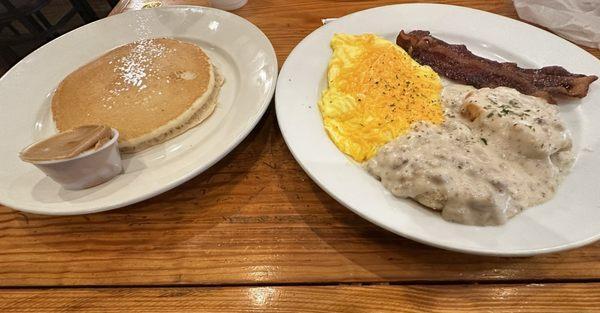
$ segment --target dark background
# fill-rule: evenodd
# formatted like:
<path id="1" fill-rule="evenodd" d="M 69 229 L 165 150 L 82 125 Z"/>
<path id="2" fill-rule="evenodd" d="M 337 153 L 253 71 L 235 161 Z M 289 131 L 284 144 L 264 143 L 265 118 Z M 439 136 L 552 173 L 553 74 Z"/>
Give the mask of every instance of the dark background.
<path id="1" fill-rule="evenodd" d="M 115 0 L 0 0 L 0 74 L 4 73 L 21 59 L 45 43 L 69 31 L 88 23 L 107 16 L 113 7 L 119 1 Z"/>

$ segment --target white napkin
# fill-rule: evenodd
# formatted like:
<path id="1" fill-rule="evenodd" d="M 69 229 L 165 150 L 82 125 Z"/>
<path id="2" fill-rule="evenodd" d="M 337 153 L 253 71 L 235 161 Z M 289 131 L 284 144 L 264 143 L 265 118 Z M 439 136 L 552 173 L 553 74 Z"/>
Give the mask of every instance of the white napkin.
<path id="1" fill-rule="evenodd" d="M 546 27 L 555 33 L 567 39 L 579 44 L 595 48 L 600 49 L 600 0 L 513 0 L 516 9 L 520 18 L 527 21 Z"/>

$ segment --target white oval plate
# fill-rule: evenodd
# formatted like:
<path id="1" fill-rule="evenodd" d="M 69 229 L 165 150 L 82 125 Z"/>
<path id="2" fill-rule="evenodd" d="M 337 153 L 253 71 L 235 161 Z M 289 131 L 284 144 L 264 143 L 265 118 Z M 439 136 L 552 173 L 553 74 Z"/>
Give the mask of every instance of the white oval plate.
<path id="1" fill-rule="evenodd" d="M 218 9 L 188 6 L 179 6 L 126 12 L 84 26 L 64 35 L 40 48 L 21 61 L 0 79 L 0 93 L 3 99 L 0 112 L 0 203 L 18 210 L 41 214 L 62 215 L 91 213 L 120 207 L 146 199 L 181 184 L 210 167 L 237 146 L 255 126 L 267 108 L 273 95 L 278 69 L 275 52 L 270 42 L 258 28 L 243 18 Z M 19 160 L 18 153 L 24 146 L 55 132 L 50 113 L 51 96 L 58 83 L 69 73 L 113 48 L 140 39 L 154 37 L 171 37 L 195 43 L 203 48 L 226 78 L 215 112 L 202 124 L 167 142 L 124 159 L 124 174 L 100 186 L 80 191 L 67 191 L 30 165 Z"/>
<path id="2" fill-rule="evenodd" d="M 562 101 L 560 108 L 562 117 L 572 132 L 578 158 L 571 174 L 567 177 L 554 199 L 542 205 L 528 209 L 502 227 L 478 227 L 455 224 L 443 220 L 437 213 L 408 201 L 395 198 L 374 178 L 338 150 L 325 133 L 317 103 L 321 92 L 326 86 L 326 71 L 331 52 L 329 41 L 335 32 L 356 34 L 375 33 L 394 42 L 400 30 L 430 30 L 434 36 L 453 43 L 463 43 L 476 54 L 503 61 L 514 61 L 525 67 L 539 67 L 547 65 L 561 65 L 573 72 L 600 75 L 600 62 L 593 56 L 574 45 L 550 33 L 518 21 L 482 11 L 455 6 L 426 4 L 410 4 L 381 7 L 355 13 L 319 28 L 303 40 L 291 53 L 280 72 L 276 94 L 276 109 L 279 125 L 288 146 L 296 159 L 316 183 L 339 202 L 366 219 L 386 229 L 411 239 L 435 246 L 470 253 L 507 256 L 520 256 L 551 252 L 573 248 L 595 241 L 600 237 L 600 194 L 598 184 L 600 173 L 600 82 L 594 83 L 588 96 L 582 100 Z"/>

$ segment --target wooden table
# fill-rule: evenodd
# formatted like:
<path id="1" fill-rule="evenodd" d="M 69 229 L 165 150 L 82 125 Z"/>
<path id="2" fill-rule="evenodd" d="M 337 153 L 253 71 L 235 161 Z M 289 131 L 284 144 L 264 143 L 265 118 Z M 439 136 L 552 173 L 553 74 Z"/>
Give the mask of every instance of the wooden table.
<path id="1" fill-rule="evenodd" d="M 498 311 L 575 312 L 598 312 L 600 308 L 600 242 L 568 252 L 525 258 L 504 258 L 473 256 L 432 248 L 392 234 L 364 220 L 338 204 L 315 185 L 294 161 L 282 139 L 271 107 L 270 111 L 246 140 L 227 157 L 205 173 L 165 194 L 126 208 L 92 215 L 67 217 L 50 217 L 25 214 L 0 206 L 0 312 L 115 311 L 228 312 L 252 311 L 307 312 L 329 312 L 335 310 L 357 312 L 417 311 L 452 312 L 478 312 L 491 308 Z M 280 64 L 300 40 L 321 25 L 321 18 L 341 16 L 359 10 L 403 1 L 384 1 L 250 0 L 248 5 L 235 12 L 259 26 L 273 42 Z M 509 0 L 435 1 L 463 5 L 515 18 L 516 14 Z M 115 9 L 121 9 L 140 1 L 125 1 Z M 599 58 L 600 50 L 587 49 Z M 199 3 L 191 0 L 171 2 Z"/>

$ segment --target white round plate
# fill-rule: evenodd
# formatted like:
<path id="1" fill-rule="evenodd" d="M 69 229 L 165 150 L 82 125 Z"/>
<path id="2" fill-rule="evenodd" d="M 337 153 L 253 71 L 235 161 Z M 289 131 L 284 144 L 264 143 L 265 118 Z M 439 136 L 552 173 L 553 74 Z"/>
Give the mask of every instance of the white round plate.
<path id="1" fill-rule="evenodd" d="M 381 7 L 352 14 L 319 28 L 303 40 L 291 53 L 280 72 L 276 94 L 276 109 L 279 125 L 288 146 L 296 159 L 316 183 L 338 201 L 364 218 L 386 229 L 411 239 L 435 246 L 469 253 L 506 256 L 520 256 L 551 252 L 573 248 L 595 241 L 600 237 L 600 194 L 598 184 L 600 173 L 600 89 L 600 82 L 594 82 L 587 97 L 581 100 L 562 101 L 560 105 L 561 116 L 572 132 L 577 160 L 572 172 L 566 179 L 552 200 L 542 205 L 528 209 L 501 227 L 479 227 L 456 224 L 443 220 L 439 214 L 409 201 L 395 198 L 374 178 L 339 151 L 326 135 L 317 105 L 320 94 L 327 84 L 326 71 L 331 52 L 329 43 L 334 33 L 375 33 L 394 42 L 400 30 L 429 30 L 435 36 L 452 43 L 463 43 L 476 54 L 502 61 L 513 61 L 524 67 L 541 67 L 547 65 L 561 65 L 572 72 L 600 75 L 600 61 L 575 45 L 550 33 L 518 21 L 482 11 L 455 6 L 426 4 L 410 4 Z"/>
<path id="2" fill-rule="evenodd" d="M 84 26 L 64 35 L 40 48 L 21 61 L 0 79 L 0 93 L 3 99 L 0 112 L 0 203 L 18 210 L 41 214 L 62 215 L 91 213 L 120 207 L 146 199 L 179 185 L 205 170 L 229 153 L 252 130 L 267 108 L 273 95 L 278 68 L 274 49 L 264 34 L 255 26 L 241 17 L 218 9 L 188 6 L 177 6 L 126 12 Z M 203 48 L 225 77 L 216 111 L 200 125 L 173 139 L 140 153 L 124 157 L 124 173 L 109 182 L 93 188 L 79 191 L 67 191 L 32 166 L 19 160 L 18 153 L 24 146 L 55 132 L 50 113 L 51 96 L 59 82 L 69 73 L 115 47 L 141 39 L 155 37 L 171 37 L 194 43 Z"/>

